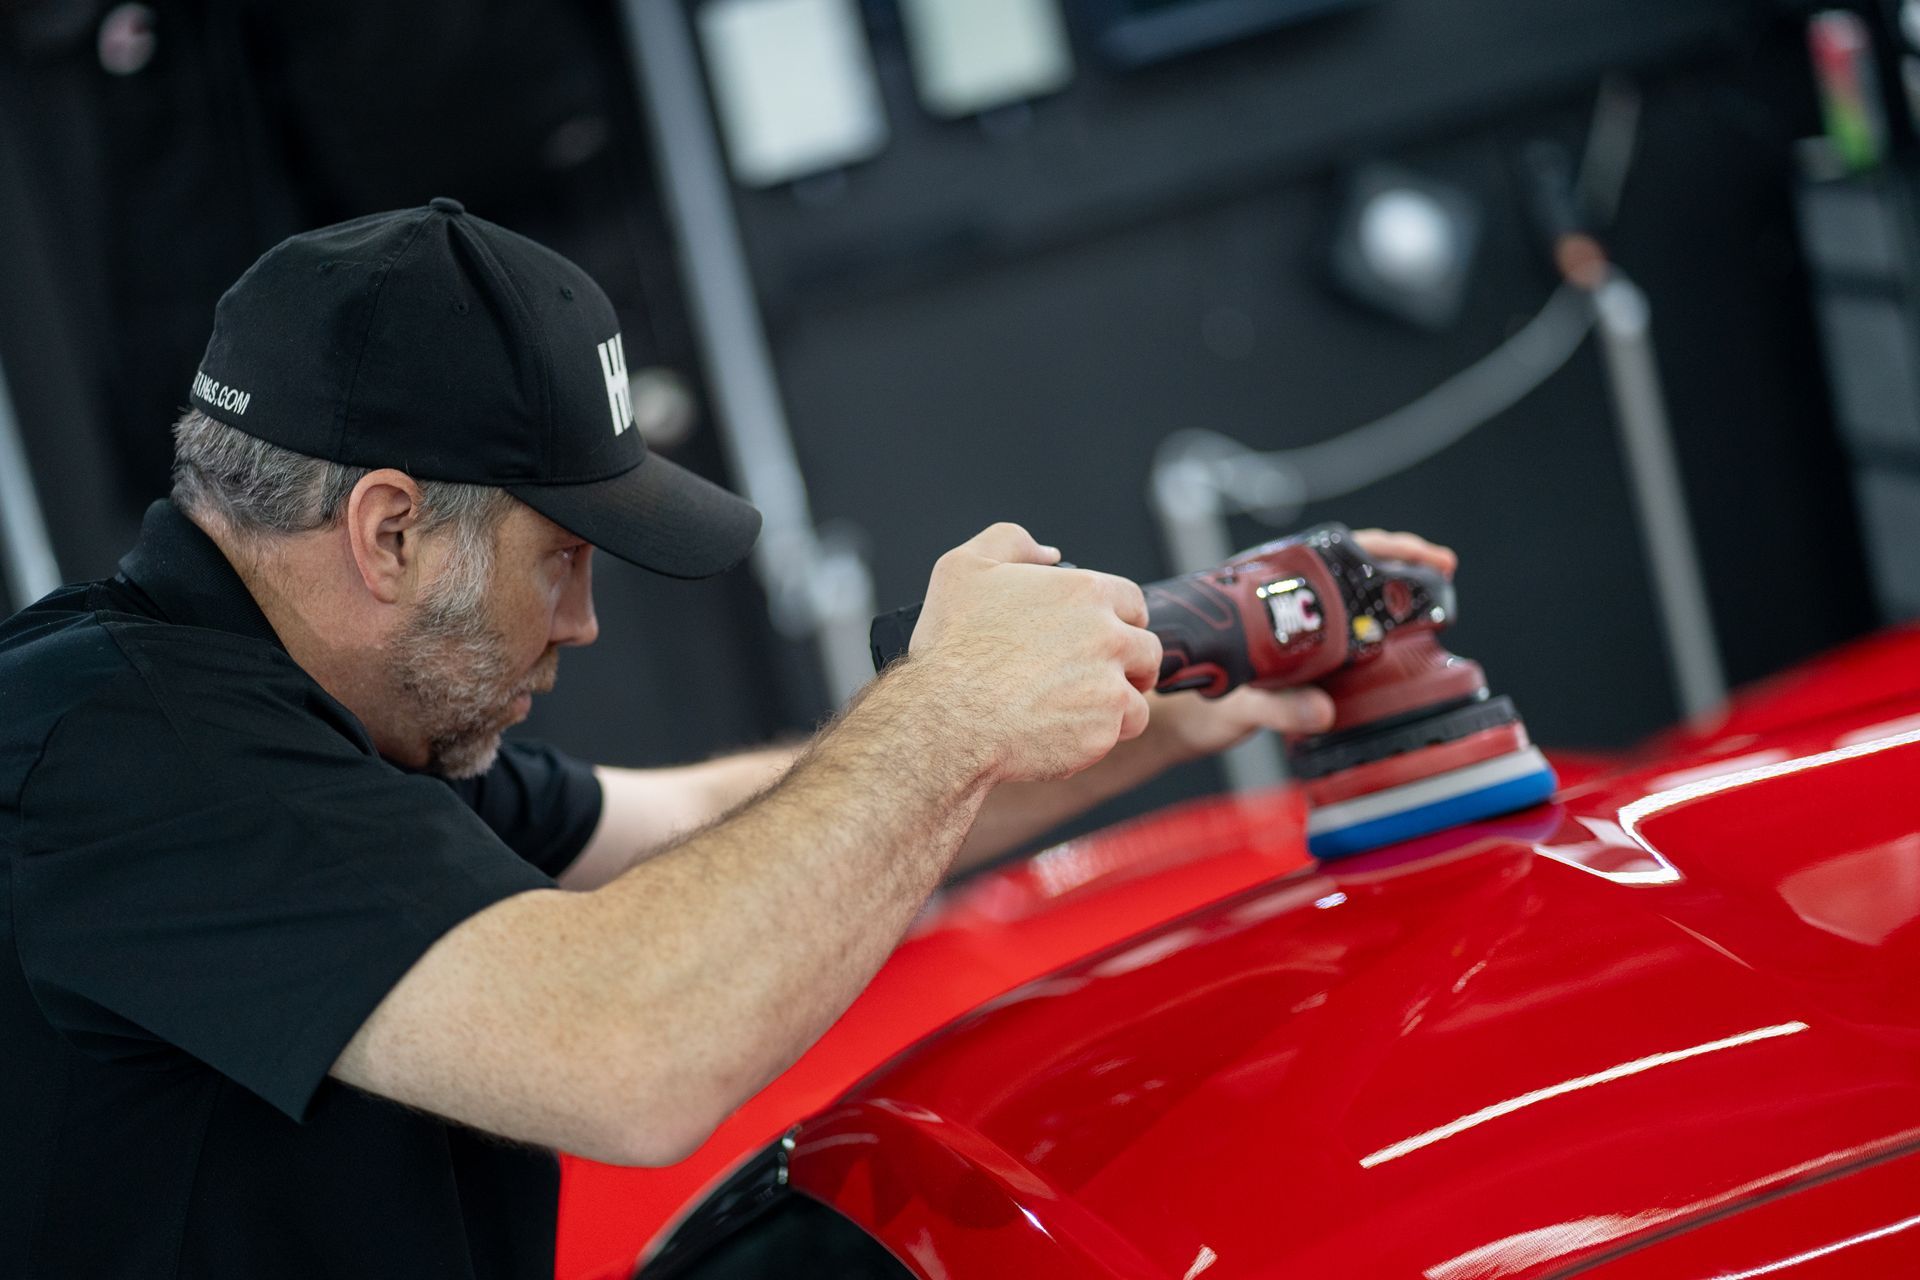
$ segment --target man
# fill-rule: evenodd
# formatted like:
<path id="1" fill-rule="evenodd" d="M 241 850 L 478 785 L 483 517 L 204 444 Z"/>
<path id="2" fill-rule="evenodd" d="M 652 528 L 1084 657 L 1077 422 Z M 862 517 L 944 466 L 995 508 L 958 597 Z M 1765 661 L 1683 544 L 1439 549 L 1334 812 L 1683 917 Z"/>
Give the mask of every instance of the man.
<path id="1" fill-rule="evenodd" d="M 60 591 L 0 626 L 0 846 L 8 855 L 0 978 L 0 1121 L 10 1145 L 0 1216 L 0 1273 L 38 1276 L 527 1276 L 551 1273 L 556 1147 L 619 1163 L 677 1160 L 822 1032 L 868 980 L 939 879 L 1169 765 L 1225 746 L 1261 724 L 1288 732 L 1322 727 L 1330 709 L 1317 691 L 1149 702 L 1160 655 L 1137 586 L 1106 575 L 1050 567 L 1060 556 L 1013 525 L 996 525 L 939 560 L 910 653 L 804 748 L 661 771 L 596 770 L 499 736 L 554 679 L 559 648 L 596 639 L 590 575 L 596 547 L 668 575 L 707 576 L 738 562 L 758 531 L 752 507 L 643 450 L 626 404 L 616 319 L 593 282 L 556 254 L 441 201 L 296 237 L 267 254 L 226 294 L 177 439 L 174 501 L 156 504 L 116 578 Z M 1451 554 L 1404 535 L 1370 534 L 1370 550 L 1451 564 Z"/>

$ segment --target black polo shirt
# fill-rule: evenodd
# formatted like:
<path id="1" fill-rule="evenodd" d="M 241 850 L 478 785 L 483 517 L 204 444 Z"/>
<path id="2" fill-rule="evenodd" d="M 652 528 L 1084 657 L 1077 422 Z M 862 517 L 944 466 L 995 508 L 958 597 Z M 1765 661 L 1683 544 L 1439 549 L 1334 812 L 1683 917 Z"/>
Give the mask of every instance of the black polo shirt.
<path id="1" fill-rule="evenodd" d="M 0 624 L 0 1136 L 0 1275 L 62 1277 L 515 1277 L 551 1275 L 558 1172 L 551 1154 L 510 1145 L 364 1094 L 326 1077 L 341 1049 L 400 976 L 450 927 L 504 897 L 543 886 L 580 851 L 598 820 L 602 796 L 589 768 L 547 749 L 510 743 L 487 776 L 456 786 L 385 763 L 357 719 L 295 665 L 218 546 L 167 503 L 158 503 L 115 579 L 63 589 Z"/>

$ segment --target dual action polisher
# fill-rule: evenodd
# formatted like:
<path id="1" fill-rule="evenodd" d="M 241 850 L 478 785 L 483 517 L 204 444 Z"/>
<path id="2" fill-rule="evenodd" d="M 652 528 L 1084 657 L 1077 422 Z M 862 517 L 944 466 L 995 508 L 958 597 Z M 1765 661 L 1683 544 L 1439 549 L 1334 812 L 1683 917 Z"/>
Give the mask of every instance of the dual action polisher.
<path id="1" fill-rule="evenodd" d="M 1426 566 L 1374 559 L 1361 550 L 1344 525 L 1325 524 L 1243 553 L 1222 566 L 1145 586 L 1150 626 L 1165 650 L 1157 690 L 1218 697 L 1242 685 L 1281 689 L 1315 682 L 1333 697 L 1336 718 L 1330 731 L 1290 742 L 1287 763 L 1309 800 L 1308 849 L 1321 859 L 1350 855 L 1469 821 L 1522 809 L 1546 799 L 1557 785 L 1552 769 L 1531 741 L 1509 698 L 1490 696 L 1481 666 L 1442 649 L 1436 635 L 1455 619 L 1454 591 L 1446 577 Z M 905 653 L 920 606 L 877 617 L 871 634 L 877 668 Z"/>

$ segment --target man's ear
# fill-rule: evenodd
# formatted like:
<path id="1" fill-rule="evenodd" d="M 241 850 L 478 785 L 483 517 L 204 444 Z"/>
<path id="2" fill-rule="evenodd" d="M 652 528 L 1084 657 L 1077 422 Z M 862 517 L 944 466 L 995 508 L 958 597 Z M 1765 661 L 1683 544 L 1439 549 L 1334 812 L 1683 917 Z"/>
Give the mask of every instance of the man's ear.
<path id="1" fill-rule="evenodd" d="M 413 479 L 395 468 L 371 471 L 356 484 L 346 501 L 345 526 L 351 552 L 364 585 L 375 598 L 386 604 L 397 603 L 407 592 L 408 583 L 419 570 L 419 546 L 416 532 L 423 513 L 423 491 Z"/>

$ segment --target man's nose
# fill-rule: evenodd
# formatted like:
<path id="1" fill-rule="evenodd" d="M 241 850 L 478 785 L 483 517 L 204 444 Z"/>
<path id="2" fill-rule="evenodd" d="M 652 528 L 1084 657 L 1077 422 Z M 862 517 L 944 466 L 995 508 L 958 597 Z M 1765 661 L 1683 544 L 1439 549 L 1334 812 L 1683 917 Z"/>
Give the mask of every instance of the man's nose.
<path id="1" fill-rule="evenodd" d="M 583 547 L 578 555 L 556 611 L 550 641 L 556 645 L 585 646 L 595 642 L 599 629 L 592 596 L 592 547 Z"/>

